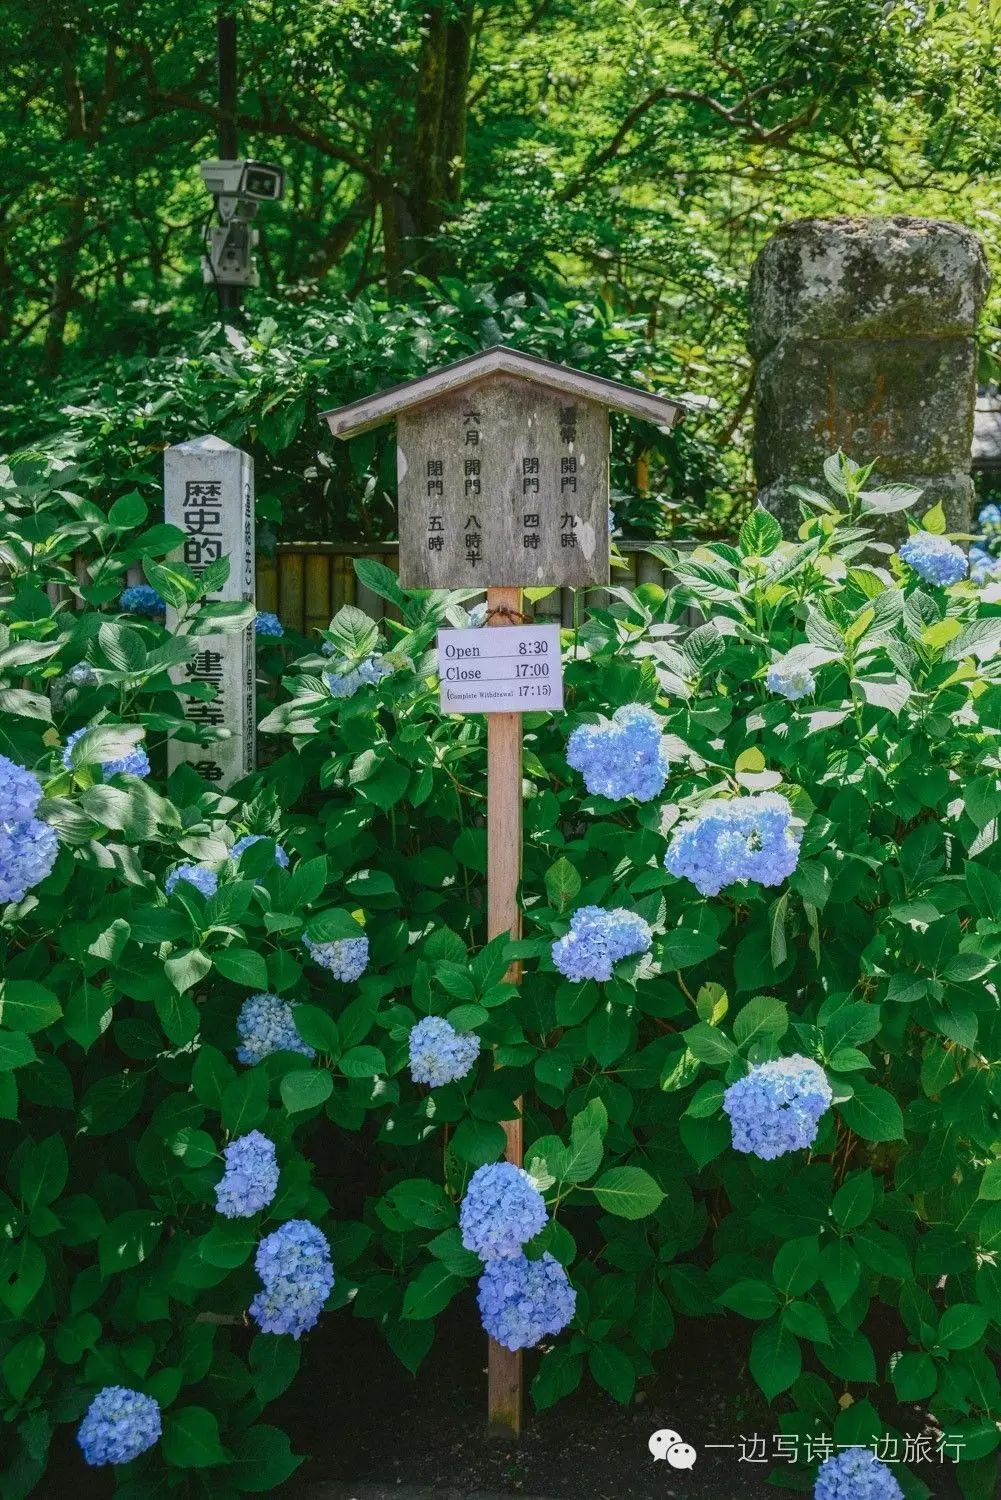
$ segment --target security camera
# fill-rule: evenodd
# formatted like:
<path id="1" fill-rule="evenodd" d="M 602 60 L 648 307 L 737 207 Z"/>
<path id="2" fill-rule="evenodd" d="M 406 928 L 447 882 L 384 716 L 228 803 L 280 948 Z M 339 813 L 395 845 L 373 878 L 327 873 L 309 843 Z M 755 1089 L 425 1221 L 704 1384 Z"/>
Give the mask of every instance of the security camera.
<path id="1" fill-rule="evenodd" d="M 217 159 L 200 163 L 200 174 L 207 190 L 215 197 L 230 197 L 257 203 L 281 200 L 284 190 L 284 169 L 280 166 L 247 159 Z"/>
<path id="2" fill-rule="evenodd" d="M 204 235 L 206 253 L 202 263 L 204 280 L 222 286 L 255 286 L 260 283 L 252 251 L 257 242 L 257 231 L 249 227 L 257 214 L 260 203 L 278 201 L 284 193 L 284 171 L 282 167 L 247 159 L 216 159 L 201 163 L 199 169 L 204 185 L 214 198 L 221 225 L 207 227 Z"/>

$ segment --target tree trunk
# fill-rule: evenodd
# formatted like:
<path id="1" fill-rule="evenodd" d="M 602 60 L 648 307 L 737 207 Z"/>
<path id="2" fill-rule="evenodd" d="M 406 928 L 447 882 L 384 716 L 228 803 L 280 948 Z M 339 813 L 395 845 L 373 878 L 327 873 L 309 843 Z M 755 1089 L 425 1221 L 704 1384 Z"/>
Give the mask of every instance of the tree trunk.
<path id="1" fill-rule="evenodd" d="M 405 251 L 410 264 L 433 275 L 444 268 L 441 247 L 432 243 L 442 226 L 460 205 L 467 122 L 472 26 L 473 0 L 463 0 L 457 4 L 436 4 L 427 11 L 425 34 L 420 56 L 407 205 L 414 229 Z"/>

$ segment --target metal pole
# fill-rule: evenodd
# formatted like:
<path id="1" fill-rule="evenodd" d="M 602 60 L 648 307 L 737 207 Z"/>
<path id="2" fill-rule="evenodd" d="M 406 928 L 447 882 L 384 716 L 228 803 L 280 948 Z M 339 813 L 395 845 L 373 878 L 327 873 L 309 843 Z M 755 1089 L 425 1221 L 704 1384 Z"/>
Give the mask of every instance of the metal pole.
<path id="1" fill-rule="evenodd" d="M 221 113 L 218 131 L 218 151 L 221 159 L 235 159 L 238 154 L 238 143 L 236 119 L 237 103 L 237 20 L 235 15 L 220 12 L 217 21 L 218 92 Z M 236 285 L 218 285 L 217 290 L 220 310 L 225 322 L 225 312 L 241 308 L 244 288 Z"/>
<path id="2" fill-rule="evenodd" d="M 522 854 L 522 715 L 511 713 L 487 714 L 488 935 L 491 939 L 507 932 L 515 939 L 521 936 L 521 915 L 518 899 Z M 496 1433 L 520 1435 L 522 1424 L 523 1396 L 522 1351 L 512 1352 L 491 1340 L 488 1349 L 488 1427 Z M 488 624 L 501 628 L 519 618 L 522 600 L 520 588 L 499 587 L 487 589 Z M 522 1118 L 504 1123 L 506 1159 L 522 1166 L 523 1157 Z M 521 965 L 515 961 L 504 976 L 511 984 L 520 981 Z"/>

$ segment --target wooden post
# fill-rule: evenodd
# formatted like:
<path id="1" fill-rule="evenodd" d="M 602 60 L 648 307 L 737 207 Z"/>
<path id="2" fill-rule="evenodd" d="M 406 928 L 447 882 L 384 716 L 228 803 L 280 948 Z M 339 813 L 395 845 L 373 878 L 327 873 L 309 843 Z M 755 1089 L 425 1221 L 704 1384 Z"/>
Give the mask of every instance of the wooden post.
<path id="1" fill-rule="evenodd" d="M 491 939 L 505 932 L 517 939 L 521 934 L 521 912 L 519 902 L 522 850 L 522 717 L 515 713 L 487 714 L 488 833 L 488 935 Z M 521 1435 L 523 1407 L 523 1363 L 521 1351 L 512 1352 L 490 1339 L 488 1353 L 488 1420 L 490 1429 L 500 1434 Z M 496 587 L 487 591 L 488 624 L 495 628 L 519 622 L 522 595 L 518 587 Z M 523 1165 L 523 1129 L 520 1117 L 504 1123 L 506 1160 Z M 521 978 L 521 964 L 515 961 L 504 977 L 514 984 Z"/>

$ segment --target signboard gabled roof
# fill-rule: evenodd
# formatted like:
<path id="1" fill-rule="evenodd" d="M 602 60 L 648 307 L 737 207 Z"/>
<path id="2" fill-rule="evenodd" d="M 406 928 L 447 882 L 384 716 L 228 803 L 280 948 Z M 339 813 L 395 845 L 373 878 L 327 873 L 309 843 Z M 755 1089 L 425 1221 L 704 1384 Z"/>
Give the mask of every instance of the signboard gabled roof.
<path id="1" fill-rule="evenodd" d="M 378 394 L 323 413 L 333 435 L 347 439 L 395 417 L 495 375 L 513 375 L 561 394 L 597 402 L 610 409 L 620 411 L 670 428 L 682 415 L 682 403 L 608 378 L 586 373 L 499 344 Z"/>

